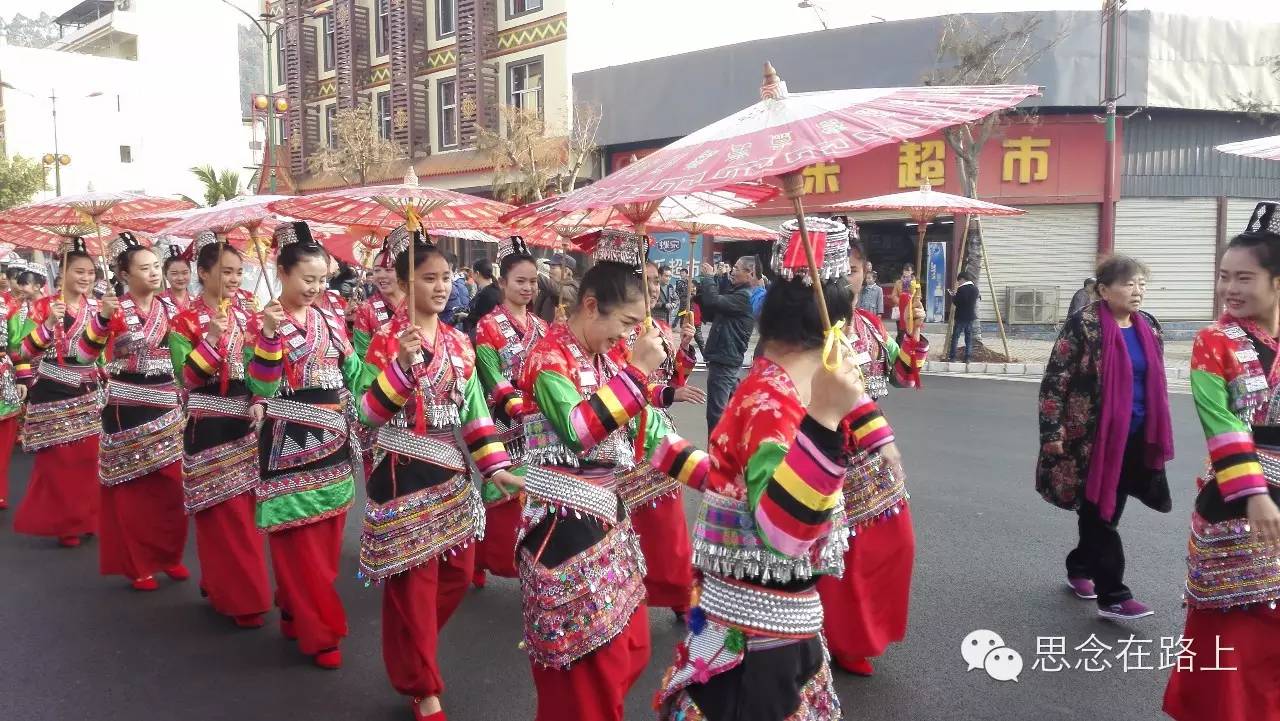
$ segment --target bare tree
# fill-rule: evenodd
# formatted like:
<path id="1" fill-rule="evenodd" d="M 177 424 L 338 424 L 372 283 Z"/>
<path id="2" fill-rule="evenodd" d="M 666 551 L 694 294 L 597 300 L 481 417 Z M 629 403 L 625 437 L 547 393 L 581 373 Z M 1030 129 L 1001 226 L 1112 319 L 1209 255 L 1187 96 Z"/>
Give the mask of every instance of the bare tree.
<path id="1" fill-rule="evenodd" d="M 1067 28 L 1046 39 L 1041 36 L 1042 17 L 1038 15 L 1030 15 L 1013 24 L 1003 18 L 981 25 L 967 16 L 952 15 L 945 18 L 938 44 L 934 69 L 922 79 L 925 85 L 982 85 L 1005 84 L 1021 79 L 1029 67 L 1053 49 L 1067 35 Z M 981 153 L 986 143 L 1013 119 L 1024 121 L 1030 114 L 1018 111 L 999 111 L 978 120 L 944 129 L 943 137 L 956 158 L 963 195 L 976 199 Z M 961 266 L 976 278 L 980 277 L 982 254 L 982 240 L 978 232 L 971 231 Z M 980 333 L 975 327 L 975 340 L 981 345 Z"/>
<path id="2" fill-rule="evenodd" d="M 477 148 L 494 166 L 493 187 L 495 196 L 514 203 L 524 203 L 543 199 L 547 193 L 557 194 L 572 190 L 583 168 L 596 150 L 596 135 L 602 115 L 599 107 L 582 104 L 573 108 L 567 136 L 551 136 L 539 110 L 506 106 L 499 110 L 501 133 L 479 128 L 476 142 Z M 475 112 L 464 100 L 463 113 Z"/>
<path id="3" fill-rule="evenodd" d="M 1280 113 L 1280 105 L 1262 99 L 1251 89 L 1242 95 L 1232 97 L 1234 109 L 1247 115 L 1261 125 L 1273 129 L 1280 127 L 1280 121 L 1277 117 Z M 1280 55 L 1259 57 L 1259 62 L 1265 66 L 1275 82 L 1280 82 Z"/>
<path id="4" fill-rule="evenodd" d="M 363 186 L 368 183 L 372 171 L 406 157 L 403 149 L 395 142 L 382 136 L 379 117 L 375 113 L 369 103 L 365 102 L 354 108 L 342 109 L 336 112 L 336 147 L 324 147 L 313 154 L 308 160 L 309 169 L 314 173 L 333 173 L 339 175 L 345 183 Z"/>

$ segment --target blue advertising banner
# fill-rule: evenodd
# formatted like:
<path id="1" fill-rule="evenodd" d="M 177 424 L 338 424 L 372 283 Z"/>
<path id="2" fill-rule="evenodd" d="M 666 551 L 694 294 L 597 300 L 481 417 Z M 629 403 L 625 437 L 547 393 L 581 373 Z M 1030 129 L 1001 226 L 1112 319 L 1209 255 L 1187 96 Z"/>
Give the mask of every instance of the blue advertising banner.
<path id="1" fill-rule="evenodd" d="M 938 323 L 944 320 L 946 280 L 946 244 L 942 242 L 928 242 L 927 262 L 926 291 L 924 301 L 926 308 L 925 316 L 927 322 Z"/>
<path id="2" fill-rule="evenodd" d="M 665 264 L 672 268 L 673 273 L 677 273 L 679 269 L 686 267 L 689 263 L 689 238 L 687 233 L 682 232 L 652 233 L 653 243 L 649 253 L 649 258 L 660 266 Z M 700 234 L 694 246 L 693 258 L 695 262 L 691 273 L 696 277 L 699 273 L 699 269 L 703 251 L 703 238 Z"/>

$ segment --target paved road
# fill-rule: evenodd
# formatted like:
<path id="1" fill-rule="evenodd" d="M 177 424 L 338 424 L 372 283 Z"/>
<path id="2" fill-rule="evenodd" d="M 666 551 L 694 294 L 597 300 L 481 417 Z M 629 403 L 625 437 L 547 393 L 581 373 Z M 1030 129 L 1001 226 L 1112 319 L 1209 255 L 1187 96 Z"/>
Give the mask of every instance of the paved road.
<path id="1" fill-rule="evenodd" d="M 1066 636 L 1069 655 L 1093 633 L 1110 646 L 1133 633 L 1158 650 L 1158 639 L 1181 631 L 1179 597 L 1186 518 L 1204 448 L 1187 395 L 1172 399 L 1179 458 L 1173 465 L 1175 512 L 1163 516 L 1134 503 L 1122 524 L 1130 561 L 1129 583 L 1159 614 L 1127 627 L 1095 620 L 1091 604 L 1075 600 L 1062 590 L 1062 557 L 1073 542 L 1074 517 L 1042 502 L 1031 489 L 1035 428 L 1035 385 L 930 377 L 926 392 L 899 391 L 884 404 L 906 455 L 918 543 L 910 636 L 879 662 L 875 678 L 837 677 L 847 718 L 886 721 L 997 719 L 1080 719 L 1100 712 L 1129 721 L 1157 720 L 1166 671 L 1121 671 L 1116 659 L 1110 671 L 1046 673 L 1033 669 L 1037 636 Z M 0 514 L 0 719 L 20 721 L 125 721 L 181 719 L 185 721 L 407 720 L 409 711 L 385 680 L 379 652 L 379 593 L 354 580 L 357 521 L 348 519 L 341 590 L 352 622 L 344 669 L 335 673 L 315 669 L 271 626 L 257 631 L 238 631 L 203 605 L 192 580 L 149 594 L 132 593 L 120 580 L 99 578 L 94 543 L 77 550 L 59 550 L 49 541 L 12 535 L 11 511 Z M 452 721 L 524 720 L 532 718 L 533 690 L 524 654 L 518 650 L 520 611 L 516 583 L 498 578 L 482 591 L 473 590 L 443 635 L 441 654 L 448 686 L 444 701 Z M 997 683 L 978 670 L 967 672 L 958 650 L 965 635 L 977 628 L 993 629 L 1022 654 L 1026 665 L 1019 683 Z M 654 611 L 652 663 L 628 700 L 628 719 L 652 718 L 649 702 L 681 632 L 667 612 Z M 694 440 L 704 442 L 701 408 L 680 408 L 675 417 Z M 21 498 L 30 462 L 19 456 L 13 467 L 13 498 Z"/>

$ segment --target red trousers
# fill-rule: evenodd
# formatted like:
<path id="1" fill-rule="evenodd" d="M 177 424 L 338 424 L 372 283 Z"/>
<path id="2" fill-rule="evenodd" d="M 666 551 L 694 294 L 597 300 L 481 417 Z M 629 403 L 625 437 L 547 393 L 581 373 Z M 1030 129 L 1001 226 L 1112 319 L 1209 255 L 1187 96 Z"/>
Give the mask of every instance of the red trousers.
<path id="1" fill-rule="evenodd" d="M 477 571 L 487 571 L 501 577 L 515 578 L 517 574 L 515 555 L 517 533 L 522 512 L 522 504 L 517 497 L 486 508 L 485 538 L 479 543 L 475 558 L 475 567 Z"/>
<path id="2" fill-rule="evenodd" d="M 909 507 L 903 505 L 898 514 L 860 530 L 852 539 L 845 555 L 845 570 L 842 578 L 821 576 L 817 585 L 824 611 L 824 633 L 832 657 L 845 668 L 858 659 L 882 655 L 889 644 L 901 641 L 906 635 L 915 542 Z"/>
<path id="3" fill-rule="evenodd" d="M 15 452 L 16 441 L 19 428 L 19 417 L 16 415 L 8 419 L 0 420 L 0 501 L 7 500 L 9 493 L 9 470 L 12 457 Z"/>
<path id="4" fill-rule="evenodd" d="M 647 570 L 644 582 L 647 594 L 647 606 L 669 608 L 682 613 L 688 610 L 693 585 L 692 548 L 681 496 L 677 495 L 658 500 L 656 505 L 649 504 L 636 508 L 631 515 L 632 526 L 638 535 Z"/>
<path id="5" fill-rule="evenodd" d="M 195 514 L 197 552 L 201 567 L 200 586 L 217 612 L 232 617 L 265 613 L 270 609 L 271 601 L 263 534 L 257 529 L 255 519 L 255 500 L 252 492 L 246 492 Z"/>
<path id="6" fill-rule="evenodd" d="M 341 600 L 335 588 L 346 512 L 305 525 L 269 533 L 269 543 L 277 588 L 276 601 L 283 613 L 291 616 L 298 635 L 298 645 L 303 654 L 312 655 L 338 647 L 340 640 L 348 634 L 347 618 Z"/>
<path id="7" fill-rule="evenodd" d="M 99 553 L 101 575 L 121 575 L 131 580 L 140 579 L 181 564 L 188 533 L 188 519 L 184 511 L 181 463 L 175 462 L 157 471 L 113 486 L 100 486 L 101 508 Z"/>
<path id="8" fill-rule="evenodd" d="M 536 721 L 619 721 L 623 719 L 626 694 L 644 670 L 650 657 L 650 639 L 647 607 L 641 603 L 621 633 L 606 645 L 576 662 L 567 670 L 543 667 L 535 662 L 531 664 L 537 695 Z"/>
<path id="9" fill-rule="evenodd" d="M 1178 721 L 1280 721 L 1280 610 L 1270 608 L 1265 604 L 1256 604 L 1244 610 L 1189 610 L 1183 637 L 1191 640 L 1190 650 L 1194 653 L 1191 670 L 1171 670 L 1163 706 L 1165 713 Z M 1236 670 L 1208 670 L 1215 668 Z"/>
<path id="10" fill-rule="evenodd" d="M 388 578 L 384 585 L 382 611 L 382 646 L 384 663 L 392 685 L 399 694 L 415 698 L 441 695 L 445 687 L 436 656 L 439 632 L 460 604 L 473 574 L 477 545 L 471 544 L 456 554 L 433 560 Z"/>
<path id="11" fill-rule="evenodd" d="M 94 435 L 76 441 L 47 448 L 36 452 L 32 471 L 26 494 L 16 512 L 14 520 L 14 531 L 21 534 L 56 537 L 75 536 L 98 532 L 100 497 L 98 477 L 98 457 L 99 437 Z"/>

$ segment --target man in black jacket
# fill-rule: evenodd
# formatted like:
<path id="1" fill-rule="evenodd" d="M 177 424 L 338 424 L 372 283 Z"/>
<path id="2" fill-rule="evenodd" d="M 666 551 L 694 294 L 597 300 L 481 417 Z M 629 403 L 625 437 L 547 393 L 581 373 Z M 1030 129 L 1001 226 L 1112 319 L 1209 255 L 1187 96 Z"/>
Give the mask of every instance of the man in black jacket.
<path id="1" fill-rule="evenodd" d="M 739 381 L 739 374 L 755 323 L 750 300 L 751 290 L 758 278 L 758 271 L 754 256 L 744 256 L 736 262 L 729 274 L 730 288 L 721 294 L 712 265 L 704 263 L 699 286 L 700 301 L 705 312 L 709 310 L 714 313 L 714 320 L 705 348 L 705 358 L 708 372 L 707 403 L 708 434 L 714 429 Z"/>
<path id="2" fill-rule="evenodd" d="M 973 328 L 977 318 L 977 305 L 979 298 L 979 292 L 971 274 L 966 271 L 958 274 L 959 286 L 952 292 L 954 329 L 950 340 L 947 360 L 952 363 L 955 359 L 957 339 L 963 332 L 965 339 L 965 362 L 969 363 L 973 341 Z"/>

